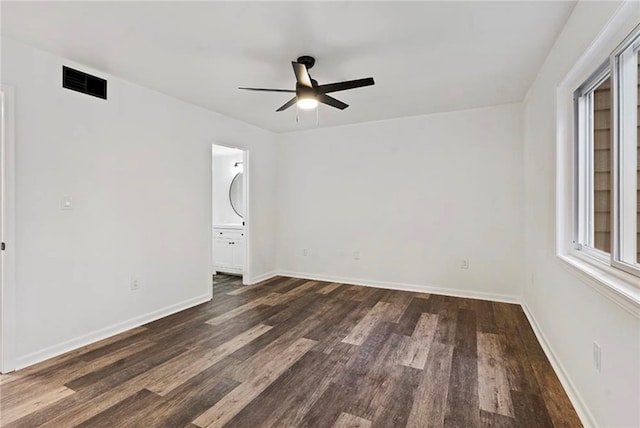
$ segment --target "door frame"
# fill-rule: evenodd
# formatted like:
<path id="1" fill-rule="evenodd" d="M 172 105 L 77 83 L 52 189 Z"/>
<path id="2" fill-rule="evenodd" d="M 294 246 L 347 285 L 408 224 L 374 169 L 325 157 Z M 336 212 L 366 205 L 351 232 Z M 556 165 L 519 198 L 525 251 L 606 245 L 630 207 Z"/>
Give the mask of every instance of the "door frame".
<path id="1" fill-rule="evenodd" d="M 211 187 L 210 192 L 211 197 L 209 223 L 209 278 L 211 278 L 215 271 L 213 259 L 213 224 L 213 212 L 214 208 L 213 205 L 214 177 L 213 164 L 214 146 L 221 146 L 242 151 L 243 167 L 243 194 L 245 206 L 244 229 L 245 241 L 244 252 L 244 260 L 242 278 L 242 285 L 251 285 L 251 262 L 252 222 L 252 218 L 250 206 L 250 170 L 250 150 L 246 148 L 220 143 L 214 141 L 211 146 L 211 169 Z M 210 291 L 212 296 L 213 291 L 211 287 Z"/>
<path id="2" fill-rule="evenodd" d="M 15 352 L 15 334 L 16 330 L 15 321 L 15 239 L 15 91 L 12 86 L 1 84 L 0 89 L 0 119 L 2 123 L 0 136 L 0 240 L 6 244 L 6 250 L 0 252 L 0 372 L 5 373 L 14 371 L 16 367 Z"/>
<path id="3" fill-rule="evenodd" d="M 252 228 L 250 204 L 250 185 L 249 187 L 250 179 L 250 151 L 247 149 L 241 149 L 243 152 L 243 173 L 244 177 L 243 184 L 245 210 L 244 225 L 245 241 L 243 271 L 242 281 L 243 285 L 249 285 L 252 283 L 251 276 L 251 251 L 250 253 L 252 235 L 251 230 Z"/>

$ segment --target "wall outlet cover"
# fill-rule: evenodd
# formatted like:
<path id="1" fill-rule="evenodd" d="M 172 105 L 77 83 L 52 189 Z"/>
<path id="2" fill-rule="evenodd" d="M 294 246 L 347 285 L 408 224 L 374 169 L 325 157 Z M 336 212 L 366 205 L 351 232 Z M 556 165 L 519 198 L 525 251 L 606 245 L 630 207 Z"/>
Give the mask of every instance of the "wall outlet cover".
<path id="1" fill-rule="evenodd" d="M 68 195 L 64 195 L 61 199 L 60 206 L 61 210 L 72 210 L 73 208 L 73 200 L 72 196 Z"/>

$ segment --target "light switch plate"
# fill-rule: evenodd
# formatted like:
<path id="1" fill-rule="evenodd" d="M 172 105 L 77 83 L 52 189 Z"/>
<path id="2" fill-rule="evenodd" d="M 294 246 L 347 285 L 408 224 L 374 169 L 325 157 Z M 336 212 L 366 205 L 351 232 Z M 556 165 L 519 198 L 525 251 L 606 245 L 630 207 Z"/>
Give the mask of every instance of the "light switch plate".
<path id="1" fill-rule="evenodd" d="M 602 366 L 601 367 L 602 361 L 602 353 L 600 345 L 596 342 L 594 340 L 593 345 L 593 364 L 595 368 L 598 372 L 601 372 Z"/>

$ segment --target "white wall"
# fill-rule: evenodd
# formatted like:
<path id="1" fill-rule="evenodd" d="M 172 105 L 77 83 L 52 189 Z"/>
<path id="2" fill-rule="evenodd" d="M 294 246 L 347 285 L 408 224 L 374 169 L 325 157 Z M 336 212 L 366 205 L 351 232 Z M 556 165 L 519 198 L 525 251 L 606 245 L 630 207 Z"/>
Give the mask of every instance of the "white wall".
<path id="1" fill-rule="evenodd" d="M 150 317 L 207 298 L 210 292 L 209 257 L 211 238 L 211 146 L 213 142 L 250 149 L 253 220 L 253 275 L 263 274 L 274 270 L 275 172 L 271 133 L 169 97 L 97 71 L 93 73 L 108 79 L 108 101 L 98 99 L 61 88 L 61 66 L 74 63 L 3 37 L 2 42 L 2 82 L 15 87 L 16 131 L 17 350 L 18 364 L 22 366 L 143 321 Z M 60 210 L 60 198 L 72 194 L 75 207 L 71 212 Z M 130 291 L 129 277 L 133 274 L 141 278 L 141 290 Z"/>
<path id="2" fill-rule="evenodd" d="M 286 134 L 279 137 L 278 172 L 278 265 L 281 271 L 306 276 L 408 288 L 435 289 L 448 293 L 518 300 L 523 282 L 523 201 L 521 106 L 513 104 L 495 107 L 390 120 Z M 470 270 L 461 270 L 460 264 L 463 257 L 470 260 Z M 353 260 L 353 252 L 361 252 L 360 260 Z M 305 247 L 309 252 L 306 257 L 301 254 Z"/>
<path id="3" fill-rule="evenodd" d="M 525 213 L 527 260 L 526 272 L 527 282 L 524 294 L 524 303 L 537 322 L 551 349 L 564 369 L 596 425 L 604 427 L 640 427 L 640 320 L 600 294 L 589 285 L 569 272 L 555 256 L 555 200 L 556 196 L 555 165 L 556 144 L 555 109 L 557 86 L 609 20 L 618 3 L 579 2 L 531 88 L 524 105 L 526 206 Z M 598 373 L 592 365 L 592 341 L 596 341 L 602 346 L 602 372 Z"/>
<path id="4" fill-rule="evenodd" d="M 217 154 L 214 146 L 213 163 L 213 225 L 240 224 L 244 221 L 233 209 L 230 202 L 229 191 L 231 183 L 236 174 L 243 170 L 243 165 L 239 165 L 238 167 L 234 167 L 236 162 L 242 162 L 243 158 L 243 152 L 238 150 L 233 153 Z"/>

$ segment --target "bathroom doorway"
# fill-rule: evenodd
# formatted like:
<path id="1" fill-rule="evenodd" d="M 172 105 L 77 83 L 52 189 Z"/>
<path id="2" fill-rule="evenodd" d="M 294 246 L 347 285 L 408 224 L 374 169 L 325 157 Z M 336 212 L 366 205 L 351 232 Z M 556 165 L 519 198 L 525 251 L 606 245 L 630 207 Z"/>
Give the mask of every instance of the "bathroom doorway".
<path id="1" fill-rule="evenodd" d="M 212 144 L 212 210 L 211 259 L 214 284 L 218 283 L 216 276 L 224 282 L 235 281 L 247 285 L 249 281 L 250 251 L 249 190 L 249 154 L 247 150 Z"/>

